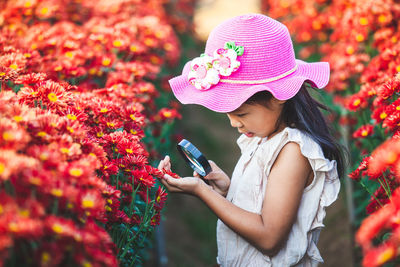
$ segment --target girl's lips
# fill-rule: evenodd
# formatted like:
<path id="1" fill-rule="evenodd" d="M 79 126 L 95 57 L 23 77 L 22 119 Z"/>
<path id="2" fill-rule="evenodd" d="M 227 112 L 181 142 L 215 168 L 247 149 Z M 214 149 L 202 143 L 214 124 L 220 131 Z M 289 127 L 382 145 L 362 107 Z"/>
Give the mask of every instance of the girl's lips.
<path id="1" fill-rule="evenodd" d="M 247 133 L 243 133 L 248 137 L 253 137 L 254 135 L 254 133 L 249 132 Z"/>

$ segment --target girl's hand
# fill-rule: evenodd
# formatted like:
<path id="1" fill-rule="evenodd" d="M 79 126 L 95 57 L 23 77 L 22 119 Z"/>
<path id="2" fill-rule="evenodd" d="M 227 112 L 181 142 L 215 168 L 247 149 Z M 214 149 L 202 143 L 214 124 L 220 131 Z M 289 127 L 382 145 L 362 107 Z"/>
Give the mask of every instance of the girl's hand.
<path id="1" fill-rule="evenodd" d="M 171 192 L 185 193 L 190 194 L 197 196 L 200 189 L 203 186 L 207 187 L 206 183 L 204 181 L 197 177 L 185 177 L 178 179 L 172 177 L 165 173 L 164 178 L 164 179 L 160 180 L 163 185 L 167 187 L 167 189 Z"/>
<path id="2" fill-rule="evenodd" d="M 203 178 L 208 181 L 209 181 L 210 186 L 217 192 L 221 195 L 225 197 L 227 194 L 230 184 L 230 178 L 225 174 L 223 170 L 218 167 L 213 161 L 209 160 L 212 170 L 208 175 Z M 200 177 L 198 176 L 200 175 L 195 172 L 194 173 L 195 178 L 196 177 Z"/>
<path id="3" fill-rule="evenodd" d="M 172 177 L 167 174 L 165 174 L 163 179 L 159 180 L 170 192 L 175 192 L 186 193 L 196 195 L 197 190 L 202 184 L 206 185 L 204 181 L 203 181 L 197 177 L 186 177 L 178 179 Z M 158 168 L 161 172 L 164 169 L 170 171 L 171 171 L 171 166 L 170 157 L 167 155 L 164 159 L 159 162 Z"/>

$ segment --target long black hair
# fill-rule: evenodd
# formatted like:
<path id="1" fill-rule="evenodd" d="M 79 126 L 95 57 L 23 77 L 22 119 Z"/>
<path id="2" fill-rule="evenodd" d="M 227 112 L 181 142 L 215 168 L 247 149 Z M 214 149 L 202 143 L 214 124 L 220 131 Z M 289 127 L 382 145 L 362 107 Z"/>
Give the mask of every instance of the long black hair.
<path id="1" fill-rule="evenodd" d="M 276 125 L 277 129 L 283 123 L 289 127 L 298 129 L 305 133 L 318 143 L 322 149 L 325 157 L 331 160 L 336 160 L 339 177 L 343 177 L 345 170 L 345 148 L 333 138 L 332 131 L 328 125 L 321 111 L 321 110 L 331 111 L 327 107 L 312 97 L 307 90 L 308 84 L 304 83 L 298 93 L 293 97 L 285 102 L 280 116 Z M 260 104 L 268 107 L 269 100 L 273 97 L 271 93 L 267 91 L 262 91 L 255 94 L 244 103 L 249 104 Z"/>

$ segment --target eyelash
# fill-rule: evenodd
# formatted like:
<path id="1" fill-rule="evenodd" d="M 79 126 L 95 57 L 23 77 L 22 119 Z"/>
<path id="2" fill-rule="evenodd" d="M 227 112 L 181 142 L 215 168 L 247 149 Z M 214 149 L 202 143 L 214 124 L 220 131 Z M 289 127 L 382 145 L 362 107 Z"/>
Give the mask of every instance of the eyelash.
<path id="1" fill-rule="evenodd" d="M 248 114 L 246 113 L 242 114 L 237 114 L 238 117 L 243 117 Z"/>

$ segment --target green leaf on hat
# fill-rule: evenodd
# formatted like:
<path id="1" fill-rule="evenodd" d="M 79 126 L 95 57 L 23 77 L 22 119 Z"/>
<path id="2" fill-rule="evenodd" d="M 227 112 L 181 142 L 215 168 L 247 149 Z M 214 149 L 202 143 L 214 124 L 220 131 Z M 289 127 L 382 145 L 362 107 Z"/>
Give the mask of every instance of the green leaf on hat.
<path id="1" fill-rule="evenodd" d="M 224 48 L 225 49 L 231 49 L 235 51 L 239 56 L 243 54 L 244 50 L 244 47 L 242 46 L 237 46 L 236 47 L 235 42 L 231 41 L 232 42 L 226 42 Z"/>
<path id="2" fill-rule="evenodd" d="M 244 51 L 244 47 L 242 46 L 237 46 L 235 49 L 235 50 L 238 56 L 239 54 L 239 56 L 243 55 Z"/>
<path id="3" fill-rule="evenodd" d="M 224 48 L 227 49 L 231 49 L 235 50 L 236 47 L 235 42 L 231 42 L 233 41 L 229 42 L 226 42 Z"/>

